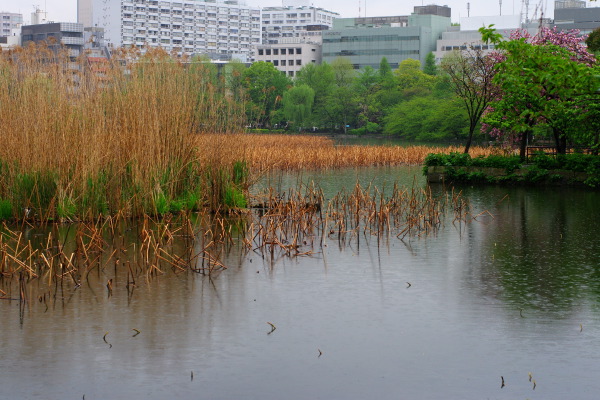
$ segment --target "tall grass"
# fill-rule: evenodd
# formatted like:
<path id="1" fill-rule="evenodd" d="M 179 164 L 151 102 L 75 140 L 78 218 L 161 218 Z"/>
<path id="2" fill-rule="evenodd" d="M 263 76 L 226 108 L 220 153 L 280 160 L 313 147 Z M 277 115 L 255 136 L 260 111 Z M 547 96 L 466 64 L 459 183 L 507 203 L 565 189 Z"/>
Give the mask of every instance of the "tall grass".
<path id="1" fill-rule="evenodd" d="M 144 55 L 125 52 L 119 53 L 109 62 L 90 68 L 86 61 L 71 62 L 66 53 L 55 53 L 43 45 L 31 45 L 0 55 L 0 133 L 3 139 L 0 148 L 0 198 L 3 202 L 3 216 L 11 208 L 14 217 L 21 217 L 22 210 L 31 208 L 41 218 L 92 218 L 121 211 L 130 216 L 161 212 L 178 206 L 193 207 L 207 201 L 199 192 L 201 187 L 207 188 L 205 163 L 199 163 L 199 156 L 210 151 L 210 167 L 214 169 L 232 169 L 234 161 L 219 156 L 219 146 L 198 147 L 194 136 L 205 133 L 228 133 L 241 130 L 244 125 L 243 102 L 233 98 L 211 68 L 202 64 L 175 59 L 160 50 L 150 50 Z"/>

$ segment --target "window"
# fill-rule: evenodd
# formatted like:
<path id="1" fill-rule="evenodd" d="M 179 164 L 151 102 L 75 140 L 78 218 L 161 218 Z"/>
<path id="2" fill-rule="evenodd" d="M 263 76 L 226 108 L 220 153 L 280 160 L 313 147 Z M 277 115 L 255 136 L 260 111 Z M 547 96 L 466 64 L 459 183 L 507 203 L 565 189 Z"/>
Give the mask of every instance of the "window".
<path id="1" fill-rule="evenodd" d="M 302 54 L 302 49 L 300 48 L 296 48 L 296 54 Z"/>
<path id="2" fill-rule="evenodd" d="M 266 49 L 266 53 L 264 54 L 268 55 L 271 55 L 271 49 Z"/>
<path id="3" fill-rule="evenodd" d="M 279 60 L 273 60 L 273 65 L 275 66 L 279 66 Z"/>
<path id="4" fill-rule="evenodd" d="M 296 61 L 296 65 L 299 66 L 303 65 L 302 64 L 302 60 L 298 59 Z"/>
<path id="5" fill-rule="evenodd" d="M 286 60 L 281 60 L 281 66 L 286 66 Z"/>
<path id="6" fill-rule="evenodd" d="M 258 55 L 263 55 L 264 51 L 263 49 L 259 49 L 258 51 Z"/>
<path id="7" fill-rule="evenodd" d="M 284 48 L 282 49 L 281 50 L 281 55 L 286 55 L 286 50 L 288 50 Z"/>
<path id="8" fill-rule="evenodd" d="M 279 49 L 273 49 L 273 55 L 279 55 Z"/>
<path id="9" fill-rule="evenodd" d="M 294 50 L 293 48 L 289 48 L 288 50 L 288 54 L 292 55 L 294 54 Z"/>
<path id="10" fill-rule="evenodd" d="M 288 75 L 291 77 L 295 76 L 294 75 L 294 71 L 288 71 Z"/>

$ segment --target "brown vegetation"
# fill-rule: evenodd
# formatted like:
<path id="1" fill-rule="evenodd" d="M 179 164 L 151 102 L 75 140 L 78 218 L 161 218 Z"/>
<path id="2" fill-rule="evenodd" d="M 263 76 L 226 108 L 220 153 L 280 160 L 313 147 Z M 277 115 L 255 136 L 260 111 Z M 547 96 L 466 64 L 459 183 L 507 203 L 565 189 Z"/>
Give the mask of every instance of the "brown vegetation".
<path id="1" fill-rule="evenodd" d="M 335 145 L 331 139 L 321 136 L 273 134 L 264 135 L 256 134 L 215 135 L 207 134 L 196 137 L 196 144 L 199 149 L 210 149 L 218 143 L 220 153 L 229 159 L 240 160 L 246 160 L 251 170 L 255 172 L 278 170 L 325 169 L 348 167 L 415 165 L 421 165 L 428 153 L 439 153 L 462 152 L 462 148 L 456 147 L 410 146 L 371 146 L 349 145 Z M 492 148 L 474 147 L 470 153 L 474 158 L 480 155 L 489 155 L 496 151 Z"/>

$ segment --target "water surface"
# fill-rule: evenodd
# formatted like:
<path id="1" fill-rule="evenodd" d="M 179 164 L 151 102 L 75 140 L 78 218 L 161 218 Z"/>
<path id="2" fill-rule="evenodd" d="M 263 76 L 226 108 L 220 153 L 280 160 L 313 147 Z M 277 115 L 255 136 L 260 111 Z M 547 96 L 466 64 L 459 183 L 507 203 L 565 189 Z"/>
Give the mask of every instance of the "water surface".
<path id="1" fill-rule="evenodd" d="M 379 240 L 364 236 L 343 246 L 331 238 L 310 257 L 272 259 L 234 247 L 224 260 L 229 269 L 210 278 L 189 272 L 139 280 L 133 292 L 125 290 L 126 276 L 122 269 L 97 270 L 78 290 L 67 283 L 58 296 L 45 304 L 34 301 L 21 308 L 18 301 L 0 301 L 0 344 L 3 370 L 0 376 L 0 398 L 55 399 L 162 399 L 166 398 L 241 399 L 596 399 L 600 390 L 600 286 L 599 193 L 579 190 L 463 187 L 476 221 L 454 225 L 450 217 L 438 234 L 420 238 Z M 424 186 L 419 168 L 391 168 L 335 171 L 303 175 L 302 180 L 318 179 L 326 194 L 339 190 L 333 185 L 352 185 L 358 180 L 383 186 L 398 179 L 404 184 Z M 282 189 L 296 182 L 297 178 L 291 175 L 277 179 Z M 113 296 L 108 296 L 104 285 L 111 276 L 114 280 Z M 36 284 L 30 284 L 31 298 L 36 299 Z M 501 389 L 501 375 L 507 384 Z"/>

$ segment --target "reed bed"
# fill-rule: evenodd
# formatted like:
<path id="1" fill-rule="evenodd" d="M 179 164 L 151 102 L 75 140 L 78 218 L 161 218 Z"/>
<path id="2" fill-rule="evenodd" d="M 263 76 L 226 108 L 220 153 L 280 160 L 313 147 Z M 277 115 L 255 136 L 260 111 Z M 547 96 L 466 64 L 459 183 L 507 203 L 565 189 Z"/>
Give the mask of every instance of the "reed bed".
<path id="1" fill-rule="evenodd" d="M 100 281 L 109 297 L 116 290 L 132 291 L 142 285 L 148 285 L 155 279 L 169 272 L 177 274 L 194 273 L 212 277 L 227 269 L 232 252 L 236 252 L 242 259 L 252 252 L 273 266 L 282 258 L 320 256 L 329 243 L 335 243 L 342 248 L 376 240 L 378 246 L 393 240 L 404 241 L 437 233 L 445 223 L 465 223 L 472 219 L 468 204 L 459 192 L 453 191 L 435 195 L 429 189 L 392 187 L 388 193 L 372 186 L 363 187 L 357 184 L 353 189 L 341 192 L 326 202 L 319 187 L 313 185 L 281 193 L 270 190 L 264 192 L 253 207 L 234 215 L 227 215 L 204 212 L 197 214 L 184 213 L 160 219 L 145 217 L 133 225 L 119 216 L 98 220 L 94 223 L 78 223 L 61 230 L 55 224 L 38 242 L 29 238 L 20 230 L 12 230 L 5 225 L 0 235 L 0 300 L 14 300 L 30 304 L 36 297 L 43 305 L 75 290 L 97 290 Z"/>
<path id="2" fill-rule="evenodd" d="M 185 208 L 190 209 L 210 202 L 211 198 L 203 198 L 214 184 L 222 183 L 222 170 L 231 170 L 234 161 L 220 157 L 218 142 L 213 144 L 210 155 L 203 155 L 203 164 L 199 163 L 198 153 L 207 151 L 195 146 L 194 136 L 208 132 L 223 134 L 241 130 L 244 125 L 243 99 L 231 92 L 207 65 L 175 59 L 159 50 L 150 50 L 145 55 L 123 52 L 114 57 L 111 62 L 89 65 L 82 60 L 75 62 L 64 52 L 57 52 L 43 45 L 31 45 L 26 48 L 0 54 L 0 132 L 4 141 L 0 151 L 0 218 L 14 217 L 35 216 L 38 220 L 73 219 L 90 220 L 100 215 L 113 215 L 119 212 L 129 216 L 156 214 Z"/>
<path id="3" fill-rule="evenodd" d="M 326 169 L 350 167 L 417 165 L 422 164 L 427 154 L 436 153 L 462 152 L 462 148 L 453 146 L 445 147 L 421 146 L 371 146 L 349 145 L 335 145 L 331 139 L 321 136 L 272 134 L 265 135 L 255 134 L 210 135 L 197 136 L 196 141 L 198 148 L 210 148 L 213 143 L 220 143 L 222 153 L 229 159 L 245 159 L 251 170 L 256 173 L 278 170 L 286 170 L 291 171 L 311 169 Z M 481 155 L 487 156 L 499 151 L 488 147 L 472 147 L 470 153 L 474 157 Z"/>

